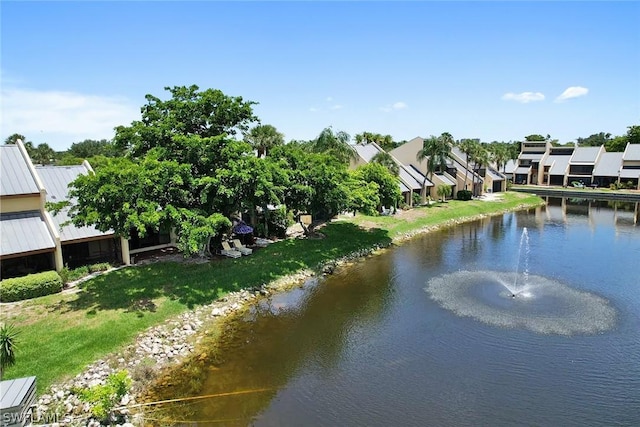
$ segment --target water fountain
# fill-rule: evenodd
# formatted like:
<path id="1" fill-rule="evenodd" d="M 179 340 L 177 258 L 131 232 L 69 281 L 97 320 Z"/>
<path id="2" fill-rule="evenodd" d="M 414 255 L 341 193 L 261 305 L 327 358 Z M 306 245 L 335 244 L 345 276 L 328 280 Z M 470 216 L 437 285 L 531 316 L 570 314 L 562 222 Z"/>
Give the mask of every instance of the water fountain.
<path id="1" fill-rule="evenodd" d="M 542 276 L 530 274 L 529 268 L 530 246 L 528 229 L 524 228 L 521 234 L 516 263 L 515 271 L 509 272 L 488 270 L 468 271 L 460 271 L 433 278 L 428 283 L 425 289 L 432 299 L 437 302 L 444 308 L 462 317 L 468 317 L 494 326 L 526 329 L 537 333 L 565 335 L 598 333 L 611 329 L 616 323 L 616 312 L 606 299 L 591 293 L 575 289 L 556 280 Z"/>

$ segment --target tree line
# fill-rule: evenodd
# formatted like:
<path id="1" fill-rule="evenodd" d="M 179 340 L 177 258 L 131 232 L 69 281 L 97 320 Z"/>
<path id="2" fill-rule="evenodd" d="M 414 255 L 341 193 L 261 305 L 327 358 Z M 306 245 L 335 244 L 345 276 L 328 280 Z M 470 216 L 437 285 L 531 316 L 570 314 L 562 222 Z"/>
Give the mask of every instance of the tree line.
<path id="1" fill-rule="evenodd" d="M 260 211 L 267 227 L 272 206 L 280 206 L 290 215 L 311 214 L 315 220 L 325 219 L 345 211 L 374 213 L 384 206 L 395 207 L 401 202 L 397 163 L 384 151 L 366 165 L 350 170 L 349 165 L 357 156 L 348 133 L 327 127 L 314 140 L 285 142 L 284 137 L 274 126 L 260 123 L 253 111 L 254 102 L 227 95 L 216 89 L 200 90 L 198 85 L 167 87 L 170 97 L 167 101 L 148 94 L 141 110 L 141 119 L 116 128 L 113 140 L 87 140 L 75 143 L 65 152 L 57 153 L 46 144 L 35 146 L 18 133 L 11 136 L 4 143 L 22 139 L 34 163 L 63 165 L 78 164 L 88 158 L 96 173 L 80 176 L 72 183 L 69 195 L 78 202 L 69 207 L 73 223 L 78 226 L 94 225 L 101 231 L 115 230 L 116 234 L 129 238 L 133 228 L 143 237 L 149 230 L 174 229 L 179 248 L 187 255 L 205 252 L 212 239 L 231 229 L 230 219 L 239 213 L 246 213 L 254 223 Z M 450 133 L 425 138 L 423 148 L 417 154 L 417 160 L 427 160 L 428 175 L 444 170 L 452 146 L 456 144 L 467 157 L 467 173 L 495 163 L 500 171 L 509 159 L 515 159 L 520 151 L 520 142 L 502 142 L 482 143 L 476 139 L 454 140 Z M 364 132 L 354 138 L 360 144 L 375 142 L 389 151 L 406 141 L 394 142 L 389 135 Z M 50 207 L 55 210 L 63 209 L 69 202 L 61 202 Z M 526 138 L 544 138 L 538 134 Z"/>

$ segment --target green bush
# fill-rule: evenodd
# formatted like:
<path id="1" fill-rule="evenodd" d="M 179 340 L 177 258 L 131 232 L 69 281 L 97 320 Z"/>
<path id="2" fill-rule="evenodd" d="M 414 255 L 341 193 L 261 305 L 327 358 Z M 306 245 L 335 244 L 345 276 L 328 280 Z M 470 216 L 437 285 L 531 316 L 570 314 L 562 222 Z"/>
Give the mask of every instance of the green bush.
<path id="1" fill-rule="evenodd" d="M 456 197 L 458 200 L 467 201 L 472 199 L 472 192 L 469 190 L 459 190 L 456 195 Z"/>
<path id="2" fill-rule="evenodd" d="M 283 238 L 286 236 L 286 229 L 294 223 L 293 218 L 291 214 L 288 215 L 286 208 L 282 206 L 274 210 L 269 213 L 269 218 L 268 225 L 270 233 L 278 237 Z"/>
<path id="3" fill-rule="evenodd" d="M 65 285 L 71 282 L 75 281 L 84 277 L 89 274 L 89 267 L 85 266 L 74 269 L 69 269 L 66 267 L 62 269 L 59 273 L 62 279 L 63 283 Z"/>
<path id="4" fill-rule="evenodd" d="M 59 274 L 54 271 L 49 271 L 40 273 L 32 274 L 22 277 L 7 279 L 0 281 L 0 301 L 5 302 L 9 302 L 23 300 L 56 293 L 61 291 L 63 286 L 63 281 Z"/>
<path id="5" fill-rule="evenodd" d="M 102 262 L 104 263 L 100 263 L 89 265 L 88 268 L 89 273 L 99 272 L 108 270 L 112 267 L 111 266 L 108 262 Z"/>
<path id="6" fill-rule="evenodd" d="M 114 407 L 120 402 L 123 396 L 127 394 L 131 387 L 132 382 L 127 371 L 123 370 L 109 375 L 104 385 L 96 385 L 87 389 L 74 388 L 72 392 L 76 393 L 81 401 L 91 404 L 91 412 L 99 421 L 110 421 L 109 416 Z"/>

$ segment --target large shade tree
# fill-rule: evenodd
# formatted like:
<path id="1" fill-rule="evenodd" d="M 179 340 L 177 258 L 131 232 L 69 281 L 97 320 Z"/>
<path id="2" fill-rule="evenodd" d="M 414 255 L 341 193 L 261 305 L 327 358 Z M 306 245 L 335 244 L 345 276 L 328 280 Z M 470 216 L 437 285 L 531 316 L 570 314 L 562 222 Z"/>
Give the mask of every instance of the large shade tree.
<path id="1" fill-rule="evenodd" d="M 115 144 L 129 153 L 126 159 L 114 159 L 91 175 L 81 176 L 74 183 L 69 193 L 79 201 L 70 209 L 75 225 L 94 224 L 100 230 L 114 229 L 117 234 L 128 237 L 134 227 L 143 237 L 149 229 L 158 230 L 162 227 L 173 228 L 177 234 L 179 248 L 187 255 L 205 251 L 211 238 L 230 226 L 229 216 L 241 208 L 245 195 L 252 193 L 257 203 L 278 203 L 278 191 L 264 191 L 263 179 L 269 179 L 269 168 L 256 168 L 250 144 L 228 137 L 238 130 L 246 130 L 255 118 L 251 109 L 252 102 L 245 102 L 239 97 L 229 97 L 217 90 L 210 89 L 200 92 L 196 86 L 168 88 L 173 97 L 166 102 L 147 94 L 147 103 L 142 109 L 142 120 L 133 122 L 129 127 L 121 126 L 116 129 Z M 255 177 L 264 172 L 265 176 Z"/>

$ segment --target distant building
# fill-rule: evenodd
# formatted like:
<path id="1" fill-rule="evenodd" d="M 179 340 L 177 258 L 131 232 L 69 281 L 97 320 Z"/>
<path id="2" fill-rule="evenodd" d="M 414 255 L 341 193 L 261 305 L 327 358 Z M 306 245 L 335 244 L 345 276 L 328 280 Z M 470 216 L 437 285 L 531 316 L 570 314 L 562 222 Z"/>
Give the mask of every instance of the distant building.
<path id="1" fill-rule="evenodd" d="M 423 186 L 428 187 L 432 186 L 432 183 L 416 170 L 404 165 L 395 157 L 391 156 L 394 161 L 398 166 L 399 170 L 399 184 L 401 192 L 407 205 L 413 206 L 413 193 L 421 194 Z M 351 167 L 355 168 L 370 162 L 376 154 L 383 152 L 385 151 L 375 143 L 374 142 L 363 145 L 357 145 L 353 147 L 358 155 L 357 159 L 351 162 Z"/>
<path id="2" fill-rule="evenodd" d="M 633 188 L 640 189 L 640 144 L 627 144 L 624 153 L 615 152 L 607 153 L 604 146 L 597 147 L 553 146 L 548 142 L 532 141 L 526 141 L 521 143 L 521 152 L 513 166 L 507 166 L 507 177 L 512 169 L 512 181 L 517 184 L 570 186 L 576 183 L 587 186 L 607 187 L 614 183 L 630 183 Z"/>

